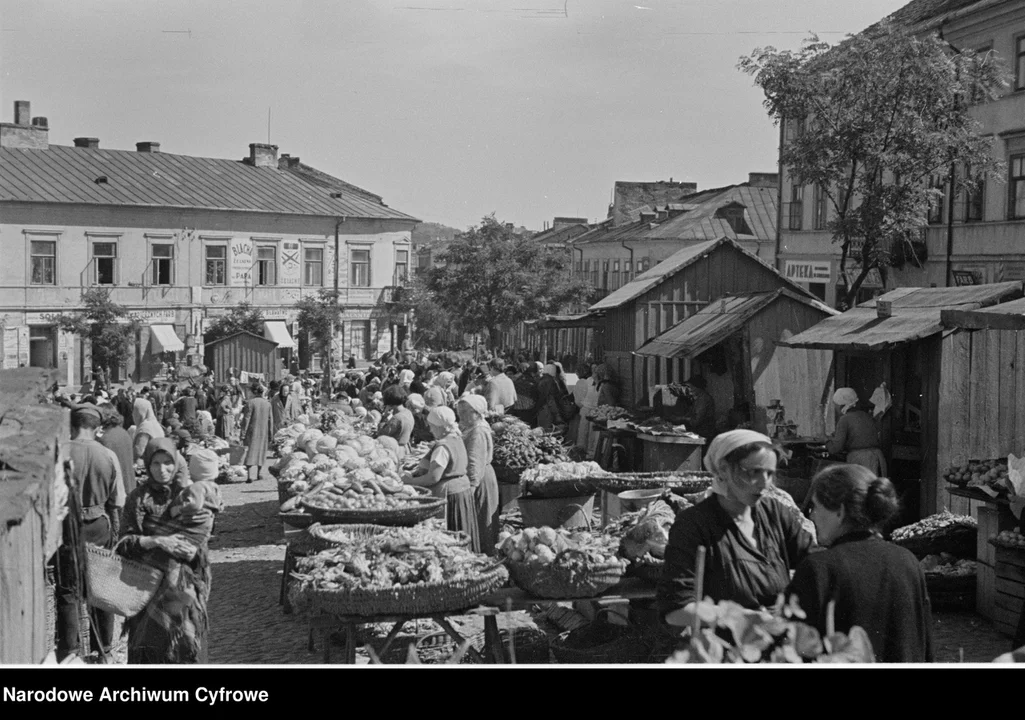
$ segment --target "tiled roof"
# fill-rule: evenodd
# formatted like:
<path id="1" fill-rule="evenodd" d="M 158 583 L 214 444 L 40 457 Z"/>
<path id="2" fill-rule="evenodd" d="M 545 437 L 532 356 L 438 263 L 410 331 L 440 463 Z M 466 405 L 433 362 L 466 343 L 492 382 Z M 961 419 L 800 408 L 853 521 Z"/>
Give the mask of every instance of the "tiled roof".
<path id="1" fill-rule="evenodd" d="M 534 235 L 533 240 L 539 243 L 550 244 L 563 244 L 568 243 L 587 232 L 591 228 L 586 224 L 574 224 L 570 225 L 561 225 L 547 230 Z"/>
<path id="2" fill-rule="evenodd" d="M 80 148 L 51 145 L 45 150 L 14 148 L 0 148 L 0 202 L 50 203 L 184 208 L 356 218 L 418 220 L 412 216 L 385 206 L 376 196 L 306 166 L 285 171 L 274 167 L 256 167 L 240 161 L 195 157 L 159 152 L 154 153 Z M 107 177 L 106 183 L 95 182 L 99 176 Z"/>
<path id="3" fill-rule="evenodd" d="M 724 237 L 746 240 L 769 240 L 775 237 L 778 189 L 753 187 L 744 184 L 726 188 L 715 192 L 703 193 L 701 198 L 688 199 L 688 205 L 694 207 L 681 215 L 668 219 L 644 234 L 643 238 L 700 240 L 712 240 Z M 739 203 L 745 207 L 744 218 L 748 227 L 752 232 L 748 234 L 738 234 L 725 219 L 716 217 L 716 212 L 722 207 L 731 203 Z"/>
<path id="4" fill-rule="evenodd" d="M 947 16 L 975 4 L 999 4 L 989 0 L 913 0 L 911 2 L 892 13 L 886 18 L 894 25 L 906 28 L 916 28 L 924 24 L 932 24 L 940 22 Z M 867 28 L 865 32 L 870 34 L 879 27 L 879 22 Z"/>

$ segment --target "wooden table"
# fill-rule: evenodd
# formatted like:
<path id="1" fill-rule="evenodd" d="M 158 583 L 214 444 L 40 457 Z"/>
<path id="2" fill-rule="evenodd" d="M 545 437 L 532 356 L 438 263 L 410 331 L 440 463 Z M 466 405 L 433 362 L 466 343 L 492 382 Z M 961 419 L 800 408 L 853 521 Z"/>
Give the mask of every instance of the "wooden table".
<path id="1" fill-rule="evenodd" d="M 471 646 L 466 652 L 480 662 L 505 663 L 497 619 L 502 613 L 528 609 L 533 606 L 566 602 L 589 602 L 601 606 L 619 604 L 633 600 L 652 600 L 655 596 L 655 587 L 635 578 L 627 578 L 607 593 L 596 597 L 567 600 L 536 598 L 518 588 L 507 588 L 495 591 L 484 598 L 475 607 L 441 613 L 374 616 L 362 616 L 323 614 L 309 619 L 310 651 L 314 650 L 313 635 L 316 630 L 320 632 L 324 664 L 330 663 L 331 654 L 330 636 L 334 631 L 344 630 L 346 639 L 344 664 L 355 664 L 356 632 L 358 626 L 381 623 L 394 624 L 377 654 L 383 657 L 405 624 L 415 619 L 430 619 L 438 623 L 459 647 L 466 639 L 447 620 L 453 616 L 483 616 L 485 644 L 483 655 Z"/>
<path id="2" fill-rule="evenodd" d="M 699 471 L 701 467 L 701 447 L 705 445 L 705 440 L 697 437 L 666 435 L 650 435 L 638 432 L 637 438 L 643 442 L 643 467 L 645 472 L 678 471 Z"/>

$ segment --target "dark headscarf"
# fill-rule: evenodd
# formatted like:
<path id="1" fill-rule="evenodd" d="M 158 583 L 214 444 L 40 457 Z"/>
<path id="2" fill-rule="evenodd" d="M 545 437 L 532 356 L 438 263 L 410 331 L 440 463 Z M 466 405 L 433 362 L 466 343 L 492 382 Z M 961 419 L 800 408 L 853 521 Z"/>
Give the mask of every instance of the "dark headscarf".
<path id="1" fill-rule="evenodd" d="M 180 488 L 184 488 L 191 484 L 187 463 L 175 447 L 174 439 L 165 437 L 151 439 L 143 454 L 144 465 L 148 478 L 152 479 L 150 472 L 150 466 L 153 456 L 158 452 L 164 452 L 174 459 L 175 465 L 175 471 L 172 482 Z"/>

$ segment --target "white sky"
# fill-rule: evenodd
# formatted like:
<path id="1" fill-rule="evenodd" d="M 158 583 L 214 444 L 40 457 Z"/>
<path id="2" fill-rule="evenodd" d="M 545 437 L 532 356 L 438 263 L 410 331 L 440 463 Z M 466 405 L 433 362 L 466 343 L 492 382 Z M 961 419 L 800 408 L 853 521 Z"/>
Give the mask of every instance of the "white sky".
<path id="1" fill-rule="evenodd" d="M 831 42 L 859 31 L 905 4 L 907 0 L 634 0 L 45 0 L 0 0 L 0 121 L 12 122 L 14 100 L 30 100 L 32 115 L 49 118 L 51 143 L 70 145 L 76 136 L 99 137 L 101 148 L 134 150 L 136 141 L 159 141 L 164 152 L 240 160 L 251 142 L 267 142 L 270 107 L 270 140 L 284 153 L 383 196 L 386 204 L 424 219 L 464 229 L 494 211 L 499 220 L 538 229 L 558 214 L 604 219 L 614 181 L 688 180 L 703 189 L 745 181 L 750 171 L 775 171 L 778 132 L 763 110 L 761 92 L 736 67 L 738 57 L 766 45 L 796 49 L 810 31 Z"/>

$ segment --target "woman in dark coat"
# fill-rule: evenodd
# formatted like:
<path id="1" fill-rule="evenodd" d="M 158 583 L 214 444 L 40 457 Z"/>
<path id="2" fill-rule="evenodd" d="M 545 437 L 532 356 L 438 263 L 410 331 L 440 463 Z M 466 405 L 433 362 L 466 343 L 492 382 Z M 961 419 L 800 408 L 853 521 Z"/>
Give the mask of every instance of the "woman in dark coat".
<path id="1" fill-rule="evenodd" d="M 825 632 L 827 605 L 835 601 L 835 630 L 845 634 L 856 625 L 868 633 L 876 660 L 885 663 L 921 663 L 933 661 L 932 625 L 929 598 L 924 574 L 915 556 L 908 550 L 883 540 L 879 530 L 900 510 L 893 484 L 860 465 L 846 464 L 826 468 L 814 478 L 809 493 L 819 544 L 828 547 L 826 551 L 810 555 L 796 570 L 788 594 L 795 595 L 810 624 Z"/>
<path id="2" fill-rule="evenodd" d="M 383 402 L 386 410 L 385 419 L 378 429 L 377 437 L 386 436 L 394 438 L 404 453 L 409 450 L 412 435 L 415 423 L 412 413 L 404 406 L 408 396 L 406 392 L 401 386 L 396 384 L 385 389 L 383 393 Z"/>

